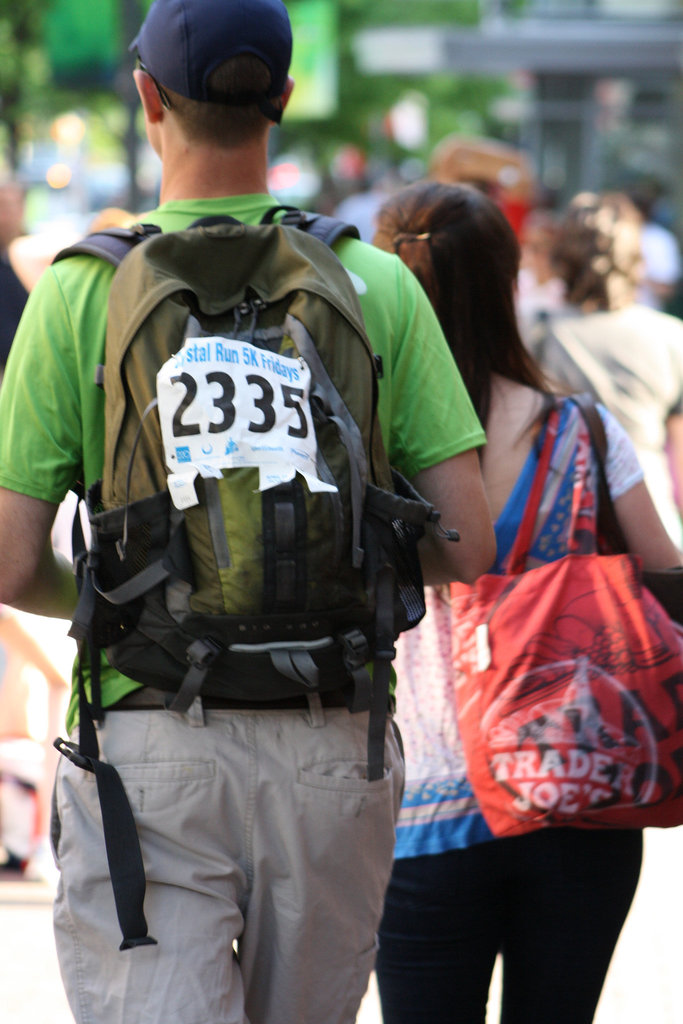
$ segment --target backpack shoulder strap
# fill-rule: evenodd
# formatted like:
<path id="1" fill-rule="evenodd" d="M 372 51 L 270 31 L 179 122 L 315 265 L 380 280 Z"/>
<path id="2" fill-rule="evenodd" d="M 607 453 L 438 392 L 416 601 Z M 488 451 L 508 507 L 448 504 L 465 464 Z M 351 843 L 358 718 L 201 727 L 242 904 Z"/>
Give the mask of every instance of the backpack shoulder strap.
<path id="1" fill-rule="evenodd" d="M 93 233 L 59 251 L 52 261 L 57 262 L 69 257 L 81 254 L 93 255 L 106 261 L 117 267 L 125 256 L 132 248 L 152 235 L 160 232 L 160 228 L 151 224 L 137 224 L 130 228 L 112 228 Z M 298 227 L 330 246 L 340 237 L 360 238 L 357 227 L 336 218 L 322 214 L 303 212 L 294 207 L 276 206 L 268 210 L 260 223 L 273 223 L 275 214 L 281 210 L 286 212 L 280 223 Z M 223 216 L 201 218 L 190 226 L 204 226 L 220 223 L 238 223 L 231 217 Z"/>
<path id="2" fill-rule="evenodd" d="M 327 245 L 331 247 L 338 238 L 343 237 L 360 238 L 360 233 L 355 226 L 335 217 L 317 213 L 302 211 L 295 207 L 285 206 L 274 206 L 268 210 L 261 220 L 261 224 L 269 224 L 274 222 L 275 215 L 280 211 L 284 211 L 284 215 L 278 223 L 288 226 L 295 226 L 314 236 Z"/>
<path id="3" fill-rule="evenodd" d="M 331 216 L 320 214 L 306 214 L 307 219 L 303 227 L 307 232 L 331 247 L 339 237 L 349 237 L 359 239 L 360 235 L 358 229 L 353 225 Z"/>
<path id="4" fill-rule="evenodd" d="M 82 254 L 93 255 L 106 261 L 117 267 L 125 256 L 132 248 L 152 235 L 159 233 L 161 229 L 155 225 L 147 224 L 139 224 L 129 228 L 112 228 L 93 233 L 63 249 L 54 257 L 53 263 L 72 256 Z"/>

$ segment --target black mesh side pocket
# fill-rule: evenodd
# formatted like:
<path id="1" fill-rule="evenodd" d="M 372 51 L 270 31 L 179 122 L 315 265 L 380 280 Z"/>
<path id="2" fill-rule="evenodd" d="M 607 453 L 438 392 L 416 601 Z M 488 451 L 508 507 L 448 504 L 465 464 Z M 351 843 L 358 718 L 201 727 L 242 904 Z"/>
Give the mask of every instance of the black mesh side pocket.
<path id="1" fill-rule="evenodd" d="M 393 559 L 398 596 L 405 613 L 405 624 L 398 623 L 401 629 L 410 629 L 421 620 L 425 613 L 424 587 L 421 566 L 417 550 L 418 541 L 424 533 L 424 529 L 395 518 L 392 522 L 394 538 Z"/>
<path id="2" fill-rule="evenodd" d="M 397 634 L 418 624 L 425 612 L 423 580 L 417 545 L 424 532 L 426 522 L 433 513 L 433 509 L 400 474 L 392 470 L 394 494 L 371 485 L 367 486 L 364 514 L 364 531 L 365 569 L 367 577 L 370 581 L 377 570 L 388 562 L 393 567 L 396 587 L 395 600 L 395 630 Z"/>
<path id="3" fill-rule="evenodd" d="M 145 584 L 146 575 L 154 564 L 164 558 L 169 542 L 169 497 L 167 490 L 117 509 L 103 511 L 97 490 L 88 495 L 89 518 L 92 536 L 88 562 L 95 593 L 94 629 L 95 641 L 100 647 L 107 647 L 119 641 L 136 627 L 149 587 Z"/>

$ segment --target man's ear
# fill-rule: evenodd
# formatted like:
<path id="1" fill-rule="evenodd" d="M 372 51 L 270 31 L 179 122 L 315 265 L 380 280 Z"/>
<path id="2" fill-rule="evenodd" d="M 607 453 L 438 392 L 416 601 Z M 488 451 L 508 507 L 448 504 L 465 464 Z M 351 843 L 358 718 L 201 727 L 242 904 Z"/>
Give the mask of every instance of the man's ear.
<path id="1" fill-rule="evenodd" d="M 146 73 L 140 69 L 135 69 L 133 73 L 136 86 L 142 105 L 146 120 L 151 124 L 161 121 L 164 113 L 164 109 L 158 91 L 152 78 Z"/>
<path id="2" fill-rule="evenodd" d="M 294 79 L 288 75 L 285 87 L 281 97 L 281 108 L 284 112 L 295 85 Z"/>

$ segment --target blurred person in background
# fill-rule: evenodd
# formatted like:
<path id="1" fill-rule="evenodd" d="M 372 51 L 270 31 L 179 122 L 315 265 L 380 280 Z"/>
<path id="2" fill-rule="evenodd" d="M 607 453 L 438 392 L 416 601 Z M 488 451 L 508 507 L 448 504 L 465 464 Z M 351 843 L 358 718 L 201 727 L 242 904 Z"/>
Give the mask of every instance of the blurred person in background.
<path id="1" fill-rule="evenodd" d="M 497 203 L 519 238 L 527 217 L 533 206 L 536 186 L 530 161 L 523 150 L 495 139 L 485 138 L 469 138 L 453 133 L 442 138 L 435 146 L 430 157 L 427 178 L 445 184 L 467 183 L 473 185 Z"/>
<path id="2" fill-rule="evenodd" d="M 628 194 L 642 216 L 641 247 L 643 259 L 643 271 L 637 294 L 638 302 L 656 309 L 666 309 L 676 292 L 683 270 L 679 243 L 674 233 L 657 219 L 657 208 L 660 197 L 660 191 L 656 186 L 643 184 Z"/>
<path id="3" fill-rule="evenodd" d="M 449 588 L 427 588 L 427 616 L 397 643 L 397 717 L 406 752 L 406 787 L 398 823 L 394 868 L 380 928 L 377 972 L 384 1024 L 484 1024 L 491 975 L 498 952 L 503 960 L 502 1024 L 588 1024 L 592 1021 L 608 966 L 638 882 L 643 836 L 639 830 L 587 830 L 557 827 L 495 840 L 486 824 L 468 781 L 453 695 L 458 650 L 453 642 Z M 419 279 L 430 298 L 488 437 L 480 453 L 484 483 L 495 527 L 498 555 L 491 572 L 502 572 L 528 500 L 550 409 L 557 405 L 561 416 L 551 464 L 559 469 L 544 492 L 531 550 L 534 562 L 547 563 L 567 554 L 573 479 L 585 451 L 586 430 L 576 404 L 552 393 L 520 337 L 513 303 L 521 252 L 512 228 L 495 203 L 473 187 L 423 183 L 397 193 L 380 209 L 375 245 L 398 254 Z M 608 441 L 607 478 L 619 521 L 632 547 L 650 568 L 673 566 L 682 561 L 653 508 L 632 443 L 615 418 L 600 407 Z M 596 480 L 595 467 L 585 486 Z"/>
<path id="4" fill-rule="evenodd" d="M 52 746 L 52 741 L 63 720 L 69 689 L 68 641 L 57 623 L 41 620 L 38 629 L 33 617 L 0 605 L 0 870 L 5 877 L 52 878 L 54 871 L 47 842 L 50 811 L 50 794 L 58 755 Z"/>
<path id="5" fill-rule="evenodd" d="M 678 549 L 683 541 L 678 497 L 683 479 L 683 321 L 637 302 L 637 289 L 642 278 L 641 215 L 628 197 L 621 193 L 581 193 L 573 199 L 561 220 L 553 251 L 553 263 L 565 287 L 565 305 L 537 328 L 528 339 L 529 347 L 545 371 L 557 384 L 573 391 L 588 391 L 616 416 L 632 439 L 658 512 Z"/>
<path id="6" fill-rule="evenodd" d="M 9 262 L 16 275 L 27 292 L 31 291 L 42 274 L 60 250 L 75 242 L 82 236 L 82 232 L 60 226 L 50 226 L 34 233 L 18 235 L 10 244 L 8 251 Z M 135 216 L 128 211 L 118 207 L 107 207 L 94 214 L 87 228 L 87 234 L 109 228 L 129 226 L 135 222 Z"/>
<path id="7" fill-rule="evenodd" d="M 347 196 L 339 202 L 334 211 L 335 216 L 357 227 L 361 240 L 371 243 L 376 229 L 376 215 L 384 200 L 402 184 L 400 172 L 394 169 L 389 169 L 378 174 L 367 182 L 366 187 Z"/>
<path id="8" fill-rule="evenodd" d="M 28 291 L 15 271 L 10 258 L 9 249 L 12 242 L 24 233 L 24 220 L 25 212 L 24 191 L 19 183 L 12 181 L 0 182 L 0 381 L 17 326 L 28 296 Z"/>
<path id="9" fill-rule="evenodd" d="M 521 259 L 517 285 L 516 304 L 522 338 L 528 337 L 539 319 L 561 308 L 564 302 L 564 284 L 558 276 L 552 261 L 552 253 L 558 230 L 558 224 L 556 214 L 540 208 L 530 212 L 525 219 L 520 233 Z"/>

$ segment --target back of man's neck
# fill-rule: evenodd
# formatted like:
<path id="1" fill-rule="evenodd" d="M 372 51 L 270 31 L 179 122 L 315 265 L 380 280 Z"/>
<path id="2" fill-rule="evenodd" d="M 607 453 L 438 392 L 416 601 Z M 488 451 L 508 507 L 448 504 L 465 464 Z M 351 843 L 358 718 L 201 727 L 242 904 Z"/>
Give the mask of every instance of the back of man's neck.
<path id="1" fill-rule="evenodd" d="M 179 155 L 178 159 L 163 161 L 161 190 L 160 197 L 162 202 L 176 200 L 210 198 L 264 193 L 268 191 L 265 155 L 261 149 L 247 148 L 236 150 L 221 150 L 214 148 L 196 148 Z"/>

